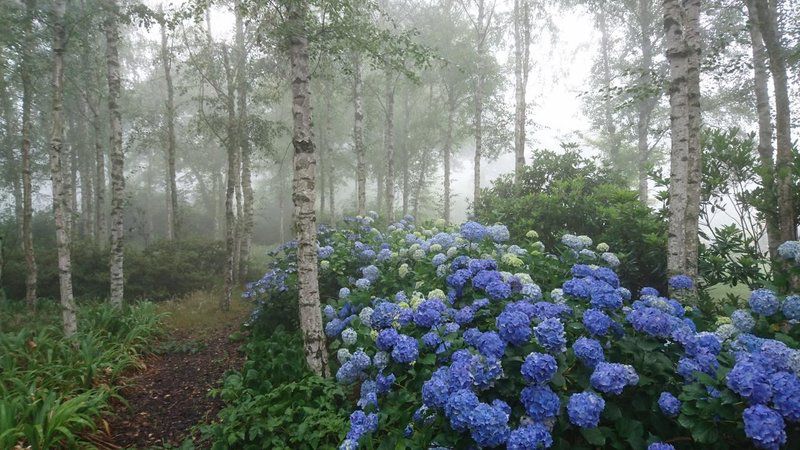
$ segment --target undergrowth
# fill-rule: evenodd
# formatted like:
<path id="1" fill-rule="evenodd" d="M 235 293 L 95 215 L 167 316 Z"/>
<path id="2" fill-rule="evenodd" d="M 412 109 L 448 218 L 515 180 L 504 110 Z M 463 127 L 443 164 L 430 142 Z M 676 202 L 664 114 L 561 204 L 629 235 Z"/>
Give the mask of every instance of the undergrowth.
<path id="1" fill-rule="evenodd" d="M 163 314 L 158 313 L 154 304 L 143 302 L 117 310 L 104 303 L 96 302 L 82 305 L 79 309 L 78 335 L 71 339 L 65 339 L 59 324 L 60 311 L 55 303 L 43 302 L 35 313 L 27 311 L 22 304 L 4 303 L 0 307 L 0 448 L 9 449 L 17 446 L 34 450 L 62 448 L 84 448 L 93 446 L 85 439 L 96 428 L 99 417 L 107 410 L 109 399 L 116 397 L 121 376 L 131 369 L 140 367 L 140 357 L 162 329 Z"/>

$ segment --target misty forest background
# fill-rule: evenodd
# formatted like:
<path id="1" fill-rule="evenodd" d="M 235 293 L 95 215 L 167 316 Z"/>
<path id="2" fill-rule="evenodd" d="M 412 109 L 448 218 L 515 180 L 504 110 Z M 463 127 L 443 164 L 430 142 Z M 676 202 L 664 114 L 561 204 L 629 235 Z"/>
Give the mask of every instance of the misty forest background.
<path id="1" fill-rule="evenodd" d="M 515 240 L 534 229 L 544 248 L 556 245 L 564 233 L 589 236 L 608 245 L 622 260 L 619 276 L 632 292 L 648 285 L 666 290 L 669 275 L 686 274 L 696 281 L 695 293 L 709 318 L 763 285 L 788 293 L 800 284 L 777 250 L 783 242 L 796 240 L 800 203 L 800 158 L 796 143 L 800 102 L 800 3 L 789 0 L 285 0 L 261 1 L 0 0 L 0 329 L 7 349 L 52 345 L 76 368 L 87 362 L 70 359 L 71 338 L 102 347 L 116 340 L 114 356 L 99 356 L 89 380 L 52 382 L 54 404 L 94 404 L 78 421 L 36 436 L 15 427 L 25 413 L 0 414 L 0 437 L 6 417 L 9 442 L 48 448 L 84 443 L 138 445 L 183 441 L 192 425 L 212 417 L 222 406 L 199 403 L 208 416 L 186 414 L 186 423 L 151 440 L 136 428 L 123 438 L 62 431 L 93 429 L 115 390 L 79 389 L 81 402 L 68 392 L 80 384 L 117 386 L 159 339 L 156 354 L 178 367 L 196 363 L 171 358 L 207 357 L 210 390 L 227 371 L 243 364 L 235 349 L 253 302 L 240 296 L 279 257 L 268 251 L 289 240 L 297 244 L 297 306 L 284 312 L 302 333 L 305 357 L 296 370 L 328 374 L 322 327 L 317 269 L 317 232 L 369 215 L 384 227 L 408 217 L 443 228 L 473 219 L 485 224 L 504 223 Z M 0 367 L 0 378 L 13 373 Z"/>

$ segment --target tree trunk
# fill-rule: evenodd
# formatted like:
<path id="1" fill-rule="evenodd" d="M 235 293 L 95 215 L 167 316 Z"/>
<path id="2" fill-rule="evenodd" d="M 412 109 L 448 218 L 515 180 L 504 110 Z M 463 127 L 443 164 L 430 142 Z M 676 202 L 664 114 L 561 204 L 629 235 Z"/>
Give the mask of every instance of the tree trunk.
<path id="1" fill-rule="evenodd" d="M 781 32 L 778 23 L 776 5 L 774 1 L 762 0 L 755 0 L 758 13 L 759 23 L 771 70 L 775 100 L 776 134 L 776 157 L 777 193 L 780 235 L 780 241 L 796 240 L 797 236 L 793 200 L 793 189 L 792 176 L 793 172 L 791 130 L 791 119 L 785 51 L 781 42 Z"/>
<path id="2" fill-rule="evenodd" d="M 356 167 L 357 215 L 362 216 L 366 214 L 366 177 L 365 150 L 363 140 L 364 129 L 363 126 L 363 89 L 361 67 L 361 59 L 359 53 L 353 53 L 353 91 L 354 113 L 354 134 L 353 139 L 356 156 Z"/>
<path id="3" fill-rule="evenodd" d="M 52 46 L 53 58 L 52 91 L 52 129 L 50 147 L 50 163 L 56 231 L 61 309 L 64 334 L 68 338 L 73 337 L 77 330 L 76 308 L 73 296 L 72 285 L 70 242 L 70 237 L 67 226 L 67 204 L 68 200 L 63 178 L 62 157 L 64 134 L 63 95 L 64 65 L 64 48 L 66 41 L 64 18 L 66 7 L 66 0 L 54 0 L 53 5 L 53 37 Z"/>
<path id="4" fill-rule="evenodd" d="M 334 191 L 334 170 L 333 133 L 332 120 L 333 111 L 331 95 L 326 95 L 325 100 L 326 115 L 325 122 L 325 132 L 326 136 L 325 143 L 326 163 L 324 167 L 320 161 L 320 166 L 325 168 L 321 172 L 327 182 L 327 187 L 329 190 L 329 222 L 331 225 L 335 224 Z M 324 194 L 326 187 L 325 183 L 321 178 L 320 183 L 322 188 L 321 191 Z M 321 208 L 321 212 L 324 213 L 324 208 Z"/>
<path id="5" fill-rule="evenodd" d="M 122 146 L 122 129 L 119 102 L 121 87 L 118 50 L 119 32 L 117 15 L 119 14 L 117 0 L 108 0 L 108 7 L 105 28 L 107 47 L 106 55 L 108 87 L 109 91 L 108 102 L 110 124 L 111 196 L 111 216 L 110 275 L 110 301 L 113 307 L 121 307 L 124 296 L 124 206 L 125 198 L 124 154 Z"/>
<path id="6" fill-rule="evenodd" d="M 747 0 L 749 30 L 751 41 L 754 78 L 754 88 L 758 126 L 758 151 L 761 168 L 760 173 L 762 181 L 766 206 L 764 211 L 769 255 L 770 259 L 777 259 L 777 249 L 781 242 L 780 237 L 780 226 L 778 220 L 774 173 L 775 169 L 771 112 L 769 93 L 769 74 L 767 68 L 767 55 L 759 25 L 758 12 L 754 0 Z"/>
<path id="7" fill-rule="evenodd" d="M 304 347 L 307 363 L 314 373 L 321 376 L 329 376 L 326 343 L 323 329 L 318 282 L 317 247 L 317 236 L 315 210 L 315 158 L 312 131 L 311 100 L 308 59 L 308 43 L 305 27 L 305 20 L 308 13 L 308 5 L 305 0 L 299 0 L 289 5 L 288 18 L 293 32 L 289 37 L 289 55 L 291 67 L 291 82 L 293 98 L 293 128 L 294 166 L 293 195 L 295 227 L 297 242 L 297 263 L 300 325 L 303 333 Z"/>
<path id="8" fill-rule="evenodd" d="M 697 277 L 698 227 L 700 200 L 700 102 L 699 79 L 700 48 L 699 35 L 699 0 L 688 0 L 683 5 L 677 0 L 664 0 L 664 27 L 666 35 L 667 57 L 670 67 L 670 112 L 671 138 L 669 204 L 668 254 L 668 273 L 673 274 L 683 273 L 693 277 Z"/>
<path id="9" fill-rule="evenodd" d="M 449 224 L 451 220 L 451 161 L 453 142 L 453 137 L 456 103 L 455 99 L 454 86 L 447 87 L 447 128 L 443 150 L 444 190 L 443 199 L 444 204 L 443 211 L 443 218 L 446 224 Z"/>
<path id="10" fill-rule="evenodd" d="M 650 154 L 650 149 L 648 141 L 649 127 L 653 111 L 657 103 L 657 97 L 652 94 L 646 95 L 642 94 L 652 89 L 653 44 L 650 38 L 653 19 L 652 5 L 651 0 L 638 0 L 638 17 L 640 32 L 640 45 L 642 54 L 641 71 L 639 82 L 641 97 L 638 102 L 637 111 L 637 155 L 638 189 L 640 202 L 647 205 L 648 201 L 648 174 Z"/>
<path id="11" fill-rule="evenodd" d="M 476 46 L 478 62 L 476 78 L 475 97 L 474 136 L 475 141 L 474 164 L 473 176 L 474 180 L 473 208 L 477 205 L 480 197 L 482 144 L 482 134 L 483 102 L 485 78 L 483 71 L 482 59 L 484 56 L 486 31 L 484 30 L 485 10 L 485 0 L 478 0 L 478 14 L 476 34 Z"/>
<path id="12" fill-rule="evenodd" d="M 94 212 L 93 203 L 93 173 L 91 164 L 93 157 L 88 150 L 90 147 L 90 140 L 84 119 L 89 117 L 88 111 L 85 102 L 80 102 L 81 116 L 78 120 L 78 125 L 80 140 L 80 150 L 78 167 L 80 180 L 81 202 L 80 214 L 81 234 L 85 237 L 92 237 L 94 232 L 93 225 Z"/>
<path id="13" fill-rule="evenodd" d="M 166 207 L 166 238 L 171 241 L 177 238 L 178 232 L 178 201 L 176 177 L 176 151 L 174 91 L 171 70 L 171 54 L 168 45 L 166 19 L 162 17 L 161 30 L 161 57 L 165 78 L 167 93 L 165 108 L 165 120 L 167 128 L 166 167 L 165 187 Z"/>
<path id="14" fill-rule="evenodd" d="M 94 181 L 95 211 L 95 220 L 94 220 L 96 240 L 104 247 L 108 244 L 108 238 L 106 217 L 105 194 L 106 189 L 105 166 L 105 155 L 102 143 L 102 132 L 99 111 L 98 112 L 99 105 L 92 104 L 90 99 L 88 102 L 92 115 L 93 136 L 95 153 L 95 177 Z"/>
<path id="15" fill-rule="evenodd" d="M 36 6 L 34 0 L 26 0 L 26 18 L 24 28 L 24 38 L 22 50 L 21 75 L 23 92 L 22 105 L 22 135 L 21 152 L 23 203 L 22 220 L 22 238 L 26 264 L 26 303 L 31 309 L 35 308 L 37 299 L 36 289 L 38 272 L 33 245 L 32 224 L 32 188 L 31 149 L 31 109 L 33 90 L 31 77 L 33 69 L 31 60 L 34 45 L 33 38 L 33 23 Z"/>
<path id="16" fill-rule="evenodd" d="M 386 207 L 386 220 L 388 224 L 394 222 L 394 188 L 395 184 L 394 175 L 395 143 L 394 120 L 395 87 L 394 82 L 395 78 L 392 72 L 387 69 L 385 80 L 386 116 L 384 141 L 386 153 L 386 170 L 385 185 Z"/>
<path id="17" fill-rule="evenodd" d="M 610 62 L 611 58 L 610 53 L 611 49 L 610 34 L 607 22 L 607 13 L 604 5 L 598 6 L 598 24 L 601 34 L 601 66 L 603 89 L 603 131 L 609 158 L 613 166 L 618 165 L 619 149 L 613 115 L 613 107 L 611 103 L 611 73 Z"/>
<path id="18" fill-rule="evenodd" d="M 514 0 L 514 21 L 515 59 L 515 139 L 514 143 L 515 151 L 515 181 L 518 181 L 525 164 L 525 154 L 527 113 L 526 90 L 529 72 L 530 46 L 530 9 L 529 0 Z M 448 204 L 445 220 L 449 222 L 449 206 Z"/>
<path id="19" fill-rule="evenodd" d="M 239 5 L 236 9 L 236 41 L 239 65 L 237 73 L 239 143 L 241 159 L 241 182 L 243 199 L 242 208 L 240 245 L 239 262 L 239 270 L 240 278 L 246 277 L 249 269 L 249 259 L 251 251 L 254 222 L 254 193 L 252 184 L 251 165 L 251 151 L 248 126 L 248 85 L 247 54 L 243 18 Z"/>
<path id="20" fill-rule="evenodd" d="M 227 94 L 225 101 L 227 112 L 227 134 L 226 138 L 227 156 L 227 166 L 225 200 L 225 229 L 226 255 L 226 265 L 224 295 L 219 306 L 224 311 L 230 310 L 230 306 L 233 288 L 236 279 L 237 267 L 237 259 L 235 201 L 235 193 L 238 182 L 238 175 L 240 168 L 237 153 L 237 139 L 236 112 L 234 103 L 235 91 L 232 69 L 230 65 L 227 46 L 222 43 L 222 49 L 227 88 Z"/>
<path id="21" fill-rule="evenodd" d="M 402 196 L 402 211 L 404 217 L 408 214 L 410 181 L 410 163 L 411 153 L 409 132 L 410 128 L 410 87 L 405 89 L 404 96 L 404 106 L 403 149 L 403 159 Z"/>

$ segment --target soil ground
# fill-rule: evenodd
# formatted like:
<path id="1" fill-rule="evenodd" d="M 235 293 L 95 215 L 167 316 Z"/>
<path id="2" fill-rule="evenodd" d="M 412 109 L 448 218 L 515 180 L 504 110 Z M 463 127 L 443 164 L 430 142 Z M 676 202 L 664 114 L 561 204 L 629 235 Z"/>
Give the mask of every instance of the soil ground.
<path id="1" fill-rule="evenodd" d="M 199 441 L 197 426 L 214 419 L 223 405 L 220 399 L 210 397 L 209 392 L 219 386 L 226 371 L 240 369 L 244 359 L 239 351 L 240 339 L 234 339 L 247 315 L 249 305 L 235 298 L 230 311 L 222 313 L 216 307 L 218 295 L 210 292 L 194 294 L 183 299 L 164 303 L 160 307 L 162 311 L 169 314 L 165 320 L 167 334 L 154 347 L 154 354 L 145 357 L 143 370 L 131 375 L 121 393 L 127 405 L 118 401 L 113 403 L 111 411 L 100 428 L 105 430 L 93 439 L 101 448 L 120 449 L 172 448 L 185 444 L 190 448 L 202 448 L 208 445 Z"/>

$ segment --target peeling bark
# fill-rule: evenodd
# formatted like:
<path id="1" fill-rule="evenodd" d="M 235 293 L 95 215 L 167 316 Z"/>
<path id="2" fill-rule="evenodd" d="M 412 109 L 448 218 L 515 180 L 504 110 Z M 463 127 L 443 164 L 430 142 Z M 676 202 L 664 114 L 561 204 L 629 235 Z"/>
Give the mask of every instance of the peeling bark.
<path id="1" fill-rule="evenodd" d="M 309 10 L 306 0 L 299 0 L 290 4 L 288 12 L 288 19 L 292 32 L 288 39 L 291 74 L 293 125 L 294 168 L 293 193 L 295 231 L 298 244 L 297 251 L 297 262 L 300 326 L 303 333 L 305 356 L 310 369 L 316 374 L 322 376 L 329 376 L 325 335 L 323 329 L 318 281 L 316 216 L 315 211 L 315 181 L 316 165 L 312 129 L 311 102 L 308 47 L 308 42 L 304 23 Z"/>
<path id="2" fill-rule="evenodd" d="M 77 330 L 76 308 L 73 296 L 70 245 L 70 236 L 67 222 L 68 204 L 67 192 L 63 177 L 62 157 L 64 136 L 64 122 L 63 107 L 64 57 L 66 38 L 64 19 L 66 8 L 66 0 L 55 0 L 52 6 L 53 20 L 52 24 L 53 32 L 52 51 L 53 55 L 52 92 L 52 130 L 50 144 L 50 165 L 52 182 L 53 204 L 55 217 L 59 278 L 60 296 L 63 330 L 67 338 L 74 336 Z"/>

